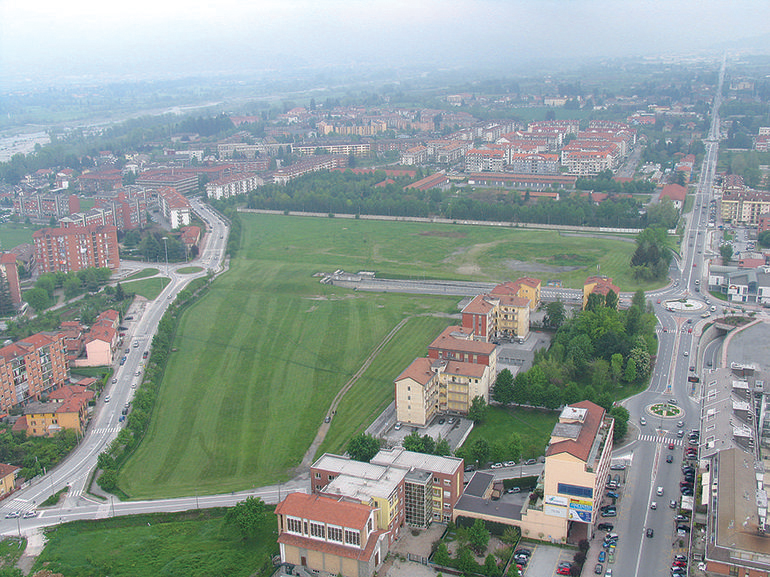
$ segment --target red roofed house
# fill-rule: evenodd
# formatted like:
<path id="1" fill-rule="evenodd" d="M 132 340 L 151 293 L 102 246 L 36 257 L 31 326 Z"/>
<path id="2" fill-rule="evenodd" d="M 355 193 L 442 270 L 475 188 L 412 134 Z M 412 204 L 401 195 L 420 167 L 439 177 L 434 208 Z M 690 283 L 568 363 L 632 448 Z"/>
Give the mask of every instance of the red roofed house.
<path id="1" fill-rule="evenodd" d="M 598 294 L 606 297 L 609 291 L 613 291 L 617 297 L 620 293 L 619 287 L 615 286 L 612 278 L 603 276 L 592 276 L 587 278 L 584 284 L 583 291 L 582 309 L 585 310 L 588 300 L 589 294 Z"/>
<path id="2" fill-rule="evenodd" d="M 14 428 L 24 419 L 27 434 L 31 436 L 53 436 L 62 430 L 74 430 L 79 434 L 83 434 L 88 414 L 88 402 L 94 397 L 94 392 L 90 390 L 84 385 L 64 385 L 48 395 L 49 402 L 33 402 L 24 407 L 24 416 L 17 421 Z"/>
<path id="3" fill-rule="evenodd" d="M 449 179 L 444 173 L 436 173 L 424 178 L 404 187 L 404 191 L 410 188 L 415 188 L 421 191 L 426 191 L 434 188 L 438 188 L 442 189 L 448 187 Z"/>
<path id="4" fill-rule="evenodd" d="M 660 194 L 660 198 L 668 197 L 673 203 L 680 211 L 684 205 L 687 191 L 687 189 L 683 186 L 675 184 L 666 184 L 663 188 Z"/>
<path id="5" fill-rule="evenodd" d="M 116 349 L 119 336 L 117 330 L 119 322 L 119 312 L 109 309 L 99 315 L 89 331 L 84 336 L 86 357 L 77 359 L 72 362 L 73 366 L 103 366 L 110 365 L 113 361 L 113 355 Z"/>
<path id="6" fill-rule="evenodd" d="M 371 577 L 380 567 L 388 551 L 387 531 L 377 530 L 375 507 L 314 494 L 290 493 L 275 509 L 278 520 L 278 541 L 282 562 L 300 566 L 307 570 L 346 577 Z"/>

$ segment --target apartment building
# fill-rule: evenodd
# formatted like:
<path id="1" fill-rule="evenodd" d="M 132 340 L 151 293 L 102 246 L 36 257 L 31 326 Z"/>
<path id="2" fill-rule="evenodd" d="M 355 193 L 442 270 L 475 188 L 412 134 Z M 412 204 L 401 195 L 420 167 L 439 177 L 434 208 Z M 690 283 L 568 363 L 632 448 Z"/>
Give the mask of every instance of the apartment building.
<path id="1" fill-rule="evenodd" d="M 117 237 L 117 228 L 113 226 L 88 226 L 86 227 L 58 228 L 44 228 L 33 233 L 36 261 L 42 272 L 72 272 L 91 267 L 106 267 L 114 271 L 120 267 Z"/>
<path id="2" fill-rule="evenodd" d="M 473 330 L 475 337 L 480 340 L 487 342 L 505 338 L 513 339 L 524 342 L 529 334 L 529 323 L 530 303 L 529 299 L 505 294 L 486 294 L 477 296 L 462 309 L 462 326 Z"/>
<path id="3" fill-rule="evenodd" d="M 428 346 L 428 357 L 432 360 L 448 360 L 487 365 L 494 375 L 496 374 L 497 348 L 495 344 L 476 340 L 474 330 L 460 326 L 449 326 Z"/>
<path id="4" fill-rule="evenodd" d="M 466 172 L 482 172 L 487 171 L 502 172 L 504 163 L 504 154 L 502 150 L 496 149 L 470 149 L 465 156 L 465 168 Z"/>
<path id="5" fill-rule="evenodd" d="M 73 194 L 68 194 L 63 190 L 56 192 L 21 194 L 13 200 L 14 206 L 14 212 L 20 216 L 23 220 L 29 218 L 34 221 L 45 222 L 49 221 L 51 218 L 58 219 L 70 214 L 70 213 L 79 211 L 80 207 L 79 200 L 77 196 Z"/>
<path id="6" fill-rule="evenodd" d="M 176 169 L 154 169 L 141 173 L 136 180 L 136 184 L 143 187 L 163 189 L 172 188 L 181 195 L 194 191 L 198 188 L 198 175 L 187 171 Z"/>
<path id="7" fill-rule="evenodd" d="M 331 170 L 337 168 L 343 168 L 347 167 L 348 161 L 348 156 L 338 156 L 323 155 L 319 156 L 304 158 L 288 166 L 280 168 L 272 173 L 272 179 L 275 184 L 284 184 L 305 174 L 322 170 Z"/>
<path id="8" fill-rule="evenodd" d="M 38 400 L 43 393 L 47 394 L 69 381 L 69 368 L 67 362 L 63 336 L 55 333 L 38 333 L 20 341 L 0 348 L 0 410 L 6 413 L 14 406 L 21 405 L 33 400 Z"/>
<path id="9" fill-rule="evenodd" d="M 510 157 L 510 169 L 513 173 L 522 174 L 558 174 L 559 158 L 557 154 L 539 153 L 513 153 Z"/>
<path id="10" fill-rule="evenodd" d="M 305 145 L 293 144 L 293 153 L 305 156 L 310 156 L 318 153 L 319 149 L 324 154 L 334 155 L 355 156 L 369 156 L 371 152 L 371 145 L 367 142 L 359 143 L 320 144 L 320 143 Z"/>
<path id="11" fill-rule="evenodd" d="M 278 520 L 278 541 L 282 563 L 290 563 L 309 571 L 348 577 L 371 577 L 381 566 L 388 551 L 387 532 L 375 527 L 376 509 L 371 506 L 316 494 L 290 493 L 275 509 Z"/>
<path id="12" fill-rule="evenodd" d="M 238 173 L 210 183 L 206 184 L 206 193 L 209 198 L 219 199 L 228 198 L 239 195 L 244 195 L 265 183 L 261 178 L 253 173 Z"/>
<path id="13" fill-rule="evenodd" d="M 0 281 L 6 285 L 10 299 L 13 308 L 17 308 L 21 305 L 22 299 L 17 264 L 17 255 L 14 253 L 3 253 L 0 257 Z M 13 311 L 7 310 L 2 312 L 6 314 Z"/>
<path id="14" fill-rule="evenodd" d="M 176 229 L 181 227 L 190 225 L 191 206 L 189 202 L 180 192 L 173 188 L 169 187 L 158 188 L 158 200 L 162 215 L 170 222 L 172 229 Z"/>
<path id="15" fill-rule="evenodd" d="M 509 281 L 500 284 L 493 288 L 490 294 L 495 295 L 508 295 L 528 299 L 528 305 L 531 311 L 537 310 L 541 303 L 541 280 L 530 277 L 521 277 L 514 281 Z"/>
<path id="16" fill-rule="evenodd" d="M 723 221 L 754 226 L 760 225 L 760 216 L 770 211 L 770 193 L 751 190 L 746 190 L 736 192 L 724 193 L 720 201 L 721 209 L 721 216 Z"/>
<path id="17" fill-rule="evenodd" d="M 88 193 L 90 194 L 113 190 L 121 186 L 123 178 L 121 169 L 105 169 L 103 170 L 98 170 L 81 174 L 77 179 L 80 192 Z"/>

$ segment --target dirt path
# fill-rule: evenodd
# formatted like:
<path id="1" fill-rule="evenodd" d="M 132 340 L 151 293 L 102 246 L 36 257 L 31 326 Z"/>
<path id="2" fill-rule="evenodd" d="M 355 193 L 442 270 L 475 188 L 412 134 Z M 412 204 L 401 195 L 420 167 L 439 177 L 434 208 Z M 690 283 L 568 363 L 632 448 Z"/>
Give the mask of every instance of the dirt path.
<path id="1" fill-rule="evenodd" d="M 412 317 L 411 316 L 403 319 L 391 330 L 370 354 L 361 366 L 351 378 L 347 381 L 334 398 L 326 414 L 327 417 L 333 417 L 341 400 L 368 368 L 374 360 L 383 349 L 393 338 L 398 332 Z M 294 473 L 302 473 L 308 469 L 313 462 L 316 452 L 325 438 L 331 424 L 331 422 L 324 422 L 320 426 L 316 436 L 303 458 L 301 463 Z"/>

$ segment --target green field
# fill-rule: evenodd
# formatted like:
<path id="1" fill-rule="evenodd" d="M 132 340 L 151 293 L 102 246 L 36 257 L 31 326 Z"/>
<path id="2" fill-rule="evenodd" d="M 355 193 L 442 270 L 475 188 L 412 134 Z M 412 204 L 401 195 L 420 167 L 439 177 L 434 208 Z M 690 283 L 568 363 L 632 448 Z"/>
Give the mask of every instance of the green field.
<path id="1" fill-rule="evenodd" d="M 32 571 L 45 569 L 72 577 L 155 577 L 161 575 L 172 577 L 200 577 L 218 575 L 267 577 L 274 570 L 269 558 L 277 553 L 275 516 L 270 512 L 259 537 L 250 541 L 244 541 L 224 525 L 224 510 L 207 510 L 176 514 L 164 514 L 109 518 L 96 521 L 84 521 L 65 524 L 46 532 L 47 543 Z"/>
<path id="2" fill-rule="evenodd" d="M 207 295 L 182 316 L 174 345 L 178 350 L 171 357 L 146 437 L 120 473 L 120 488 L 133 499 L 231 491 L 287 479 L 310 445 L 333 398 L 388 333 L 405 317 L 410 318 L 343 399 L 321 450 L 342 450 L 351 434 L 364 428 L 392 399 L 392 381 L 415 357 L 426 355 L 426 346 L 445 326 L 458 321 L 419 314 L 457 313 L 458 298 L 356 292 L 321 284 L 312 275 L 320 271 L 373 269 L 383 276 L 504 280 L 525 274 L 561 279 L 570 286 L 579 286 L 587 274 L 595 274 L 597 264 L 627 291 L 637 285 L 624 286 L 622 268 L 635 248 L 633 243 L 584 237 L 569 237 L 547 232 L 334 219 L 319 219 L 243 214 L 242 246 L 228 273 L 215 281 Z M 515 270 L 505 264 L 510 259 L 561 266 L 580 266 L 578 270 L 555 276 Z M 529 257 L 537 251 L 537 262 Z"/>
<path id="3" fill-rule="evenodd" d="M 522 459 L 536 458 L 543 455 L 559 415 L 557 411 L 490 406 L 483 424 L 474 427 L 463 446 L 470 447 L 477 438 L 485 438 L 490 445 L 496 440 L 507 440 L 512 433 L 518 433 L 522 441 Z"/>
<path id="4" fill-rule="evenodd" d="M 32 236 L 33 232 L 42 227 L 31 225 L 26 225 L 18 223 L 2 223 L 0 226 L 0 249 L 7 250 L 24 243 L 32 243 Z"/>
<path id="5" fill-rule="evenodd" d="M 193 274 L 198 272 L 202 272 L 203 268 L 196 266 L 187 266 L 189 267 L 184 267 L 177 269 L 176 273 L 181 274 Z"/>

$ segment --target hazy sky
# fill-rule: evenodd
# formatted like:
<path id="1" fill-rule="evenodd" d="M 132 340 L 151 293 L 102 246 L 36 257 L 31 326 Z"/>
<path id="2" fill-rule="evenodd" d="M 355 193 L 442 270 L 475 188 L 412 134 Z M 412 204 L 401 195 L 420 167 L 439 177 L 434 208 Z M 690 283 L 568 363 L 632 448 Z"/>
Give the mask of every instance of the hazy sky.
<path id="1" fill-rule="evenodd" d="M 417 62 L 434 62 L 445 67 L 457 64 L 560 56 L 597 57 L 691 52 L 735 40 L 762 36 L 761 44 L 770 49 L 770 0 L 229 0 L 135 0 L 128 2 L 101 0 L 0 0 L 0 75 L 47 81 L 56 76 L 74 77 L 98 74 L 116 75 L 250 70 L 298 64 L 388 63 L 395 66 Z"/>

